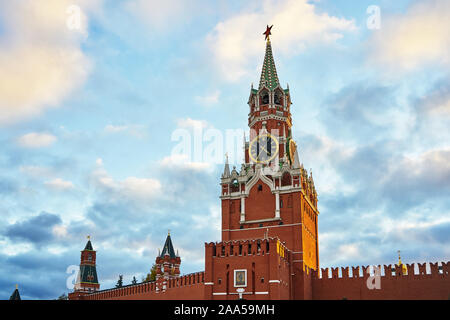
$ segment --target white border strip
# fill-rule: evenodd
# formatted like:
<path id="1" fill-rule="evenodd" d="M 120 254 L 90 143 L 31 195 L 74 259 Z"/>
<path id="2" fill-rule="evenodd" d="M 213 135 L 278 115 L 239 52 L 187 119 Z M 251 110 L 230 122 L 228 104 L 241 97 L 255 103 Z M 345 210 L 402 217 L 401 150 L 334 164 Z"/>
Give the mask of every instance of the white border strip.
<path id="1" fill-rule="evenodd" d="M 271 226 L 255 227 L 251 228 L 235 229 L 223 229 L 222 232 L 227 231 L 244 231 L 248 230 L 263 229 L 269 228 L 282 227 L 287 227 L 291 226 L 302 225 L 302 223 L 296 223 L 292 224 L 287 224 Z"/>

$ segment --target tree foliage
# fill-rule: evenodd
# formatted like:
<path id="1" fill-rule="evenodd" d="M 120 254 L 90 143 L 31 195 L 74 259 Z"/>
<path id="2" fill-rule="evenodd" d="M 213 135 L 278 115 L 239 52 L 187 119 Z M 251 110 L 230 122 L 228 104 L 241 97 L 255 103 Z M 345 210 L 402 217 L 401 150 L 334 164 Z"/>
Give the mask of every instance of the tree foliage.
<path id="1" fill-rule="evenodd" d="M 64 293 L 58 297 L 57 300 L 68 300 L 68 296 Z"/>
<path id="2" fill-rule="evenodd" d="M 119 275 L 119 278 L 116 285 L 116 288 L 119 288 L 123 286 L 123 275 Z"/>
<path id="3" fill-rule="evenodd" d="M 155 281 L 156 279 L 156 264 L 153 264 L 152 268 L 151 269 L 149 274 L 147 274 L 147 275 L 143 281 L 144 282 L 148 282 Z"/>

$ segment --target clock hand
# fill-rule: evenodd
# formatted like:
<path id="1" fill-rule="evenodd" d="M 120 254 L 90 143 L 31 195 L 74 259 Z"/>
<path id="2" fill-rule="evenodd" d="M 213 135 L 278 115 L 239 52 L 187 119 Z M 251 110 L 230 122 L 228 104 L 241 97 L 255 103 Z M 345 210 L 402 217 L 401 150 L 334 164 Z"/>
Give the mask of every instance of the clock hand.
<path id="1" fill-rule="evenodd" d="M 259 159 L 261 154 L 263 151 L 264 150 L 261 150 L 258 155 L 257 158 L 258 159 Z"/>
<path id="2" fill-rule="evenodd" d="M 264 151 L 265 151 L 267 156 L 269 156 L 271 153 L 265 149 L 265 148 L 261 146 L 261 147 L 263 150 Z"/>

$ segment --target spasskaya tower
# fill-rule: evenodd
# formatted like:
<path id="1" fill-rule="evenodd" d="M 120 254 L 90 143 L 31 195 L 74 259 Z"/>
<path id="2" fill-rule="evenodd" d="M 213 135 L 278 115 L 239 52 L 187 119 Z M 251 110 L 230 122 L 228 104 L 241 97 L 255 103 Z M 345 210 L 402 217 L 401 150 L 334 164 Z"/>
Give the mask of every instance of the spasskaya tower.
<path id="1" fill-rule="evenodd" d="M 305 270 L 305 266 L 315 270 L 319 267 L 318 243 L 318 221 L 317 196 L 312 175 L 305 170 L 299 159 L 297 146 L 292 137 L 291 98 L 289 88 L 281 88 L 272 52 L 272 45 L 270 39 L 271 27 L 266 28 L 266 48 L 258 89 L 251 87 L 248 103 L 249 107 L 248 122 L 250 132 L 248 141 L 244 139 L 245 161 L 239 171 L 235 168 L 231 170 L 227 159 L 221 181 L 222 223 L 222 241 L 277 238 L 292 252 L 294 269 Z"/>

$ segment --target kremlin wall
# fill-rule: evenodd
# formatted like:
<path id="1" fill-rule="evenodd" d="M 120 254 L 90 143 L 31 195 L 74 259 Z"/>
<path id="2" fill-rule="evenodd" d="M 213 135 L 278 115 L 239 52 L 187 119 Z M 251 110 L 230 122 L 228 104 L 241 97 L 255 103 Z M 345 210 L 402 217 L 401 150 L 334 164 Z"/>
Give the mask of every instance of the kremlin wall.
<path id="1" fill-rule="evenodd" d="M 248 122 L 250 130 L 249 140 L 244 140 L 245 162 L 238 171 L 235 167 L 231 170 L 227 159 L 220 181 L 221 203 L 222 241 L 205 243 L 205 262 L 204 271 L 192 274 L 180 276 L 181 258 L 174 249 L 171 236 L 167 236 L 162 252 L 156 257 L 156 276 L 153 281 L 101 290 L 96 271 L 96 254 L 89 240 L 81 254 L 80 269 L 74 291 L 68 295 L 70 300 L 104 300 L 125 299 L 176 300 L 182 299 L 209 300 L 300 300 L 345 299 L 354 300 L 387 299 L 450 299 L 450 262 L 404 265 L 400 259 L 397 265 L 382 266 L 371 275 L 368 266 L 325 269 L 320 269 L 318 223 L 319 219 L 318 198 L 312 173 L 306 171 L 299 157 L 297 145 L 292 135 L 291 97 L 289 87 L 282 88 L 277 74 L 269 36 L 271 26 L 266 29 L 266 50 L 258 89 L 251 87 L 248 103 L 249 107 Z"/>
<path id="2" fill-rule="evenodd" d="M 303 274 L 300 290 L 294 286 L 290 278 L 292 262 L 292 256 L 287 248 L 283 253 L 277 251 L 277 238 L 261 240 L 261 248 L 258 252 L 257 241 L 243 241 L 212 243 L 205 243 L 205 271 L 167 279 L 163 277 L 156 281 L 103 290 L 90 293 L 78 291 L 69 294 L 70 300 L 237 300 L 238 294 L 230 284 L 230 266 L 251 271 L 243 298 L 249 300 L 271 300 L 310 299 L 317 300 L 346 299 L 353 300 L 438 299 L 445 300 L 450 298 L 450 263 L 430 263 L 382 266 L 380 281 L 380 288 L 369 289 L 367 285 L 369 275 L 369 267 L 323 268 L 318 271 L 307 268 Z M 255 251 L 248 253 L 248 244 L 255 246 Z M 239 253 L 239 247 L 243 245 L 243 252 Z M 223 254 L 217 254 L 223 250 Z"/>

